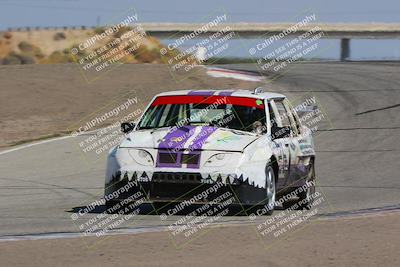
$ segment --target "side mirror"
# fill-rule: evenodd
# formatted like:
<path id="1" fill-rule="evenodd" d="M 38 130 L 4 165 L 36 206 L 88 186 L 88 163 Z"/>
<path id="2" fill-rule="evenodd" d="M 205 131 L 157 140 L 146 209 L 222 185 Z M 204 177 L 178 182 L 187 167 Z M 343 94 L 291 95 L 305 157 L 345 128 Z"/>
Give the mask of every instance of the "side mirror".
<path id="1" fill-rule="evenodd" d="M 278 127 L 276 126 L 271 128 L 271 138 L 272 140 L 282 138 L 286 138 L 291 136 L 291 131 L 290 127 L 287 126 L 283 127 Z"/>
<path id="2" fill-rule="evenodd" d="M 121 132 L 125 133 L 126 134 L 134 130 L 135 126 L 135 123 L 129 122 L 124 122 L 122 123 L 121 124 Z"/>

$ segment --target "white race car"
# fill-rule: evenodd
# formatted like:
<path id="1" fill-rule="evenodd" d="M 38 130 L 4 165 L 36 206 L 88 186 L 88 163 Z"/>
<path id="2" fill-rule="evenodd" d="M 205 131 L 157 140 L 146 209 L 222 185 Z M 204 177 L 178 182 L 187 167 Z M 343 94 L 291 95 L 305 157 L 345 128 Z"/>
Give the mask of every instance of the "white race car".
<path id="1" fill-rule="evenodd" d="M 308 128 L 301 125 L 299 118 L 284 95 L 275 93 L 267 93 L 257 89 L 253 91 L 243 90 L 189 90 L 160 93 L 154 97 L 137 123 L 129 122 L 121 124 L 125 137 L 119 145 L 111 150 L 108 156 L 105 186 L 105 196 L 107 208 L 133 196 L 138 191 L 144 192 L 147 200 L 153 202 L 193 200 L 200 203 L 212 201 L 218 194 L 213 188 L 225 188 L 235 194 L 235 202 L 245 205 L 266 205 L 269 215 L 273 210 L 278 196 L 303 187 L 306 189 L 296 191 L 299 200 L 306 205 L 310 205 L 315 188 L 315 174 L 314 170 L 315 154 L 311 132 Z"/>

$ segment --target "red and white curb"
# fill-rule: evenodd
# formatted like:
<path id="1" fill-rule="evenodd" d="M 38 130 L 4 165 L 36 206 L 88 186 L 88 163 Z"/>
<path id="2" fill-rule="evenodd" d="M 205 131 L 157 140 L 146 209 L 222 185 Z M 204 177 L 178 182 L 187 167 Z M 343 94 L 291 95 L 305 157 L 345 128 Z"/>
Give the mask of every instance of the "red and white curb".
<path id="1" fill-rule="evenodd" d="M 264 76 L 260 74 L 252 72 L 247 71 L 243 71 L 213 67 L 206 67 L 207 71 L 206 70 L 206 74 L 212 77 L 219 78 L 230 78 L 242 80 L 246 81 L 250 81 L 259 82 L 264 80 Z"/>

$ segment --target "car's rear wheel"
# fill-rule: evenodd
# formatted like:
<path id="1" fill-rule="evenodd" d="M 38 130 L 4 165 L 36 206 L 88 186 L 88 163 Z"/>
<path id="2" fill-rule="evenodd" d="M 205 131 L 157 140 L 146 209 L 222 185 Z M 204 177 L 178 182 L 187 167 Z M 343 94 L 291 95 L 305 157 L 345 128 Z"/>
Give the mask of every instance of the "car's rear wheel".
<path id="1" fill-rule="evenodd" d="M 276 189 L 275 174 L 273 169 L 271 165 L 266 166 L 266 188 L 267 204 L 266 202 L 267 208 L 267 215 L 272 215 L 275 207 L 276 193 Z"/>
<path id="2" fill-rule="evenodd" d="M 310 161 L 308 173 L 306 179 L 306 183 L 307 185 L 306 190 L 304 190 L 298 194 L 298 204 L 299 202 L 301 208 L 309 210 L 314 200 L 315 188 L 315 171 L 314 162 Z"/>

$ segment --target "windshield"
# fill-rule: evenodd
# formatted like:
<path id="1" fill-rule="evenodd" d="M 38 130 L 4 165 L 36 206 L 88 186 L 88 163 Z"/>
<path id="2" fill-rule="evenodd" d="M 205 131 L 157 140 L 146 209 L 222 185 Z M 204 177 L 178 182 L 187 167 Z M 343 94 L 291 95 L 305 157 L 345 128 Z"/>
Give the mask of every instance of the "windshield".
<path id="1" fill-rule="evenodd" d="M 156 98 L 147 110 L 139 123 L 139 129 L 151 129 L 155 128 L 191 125 L 207 125 L 251 132 L 254 132 L 259 127 L 265 128 L 265 115 L 264 100 L 244 97 L 222 96 L 192 96 L 186 95 L 184 96 L 163 96 Z"/>

